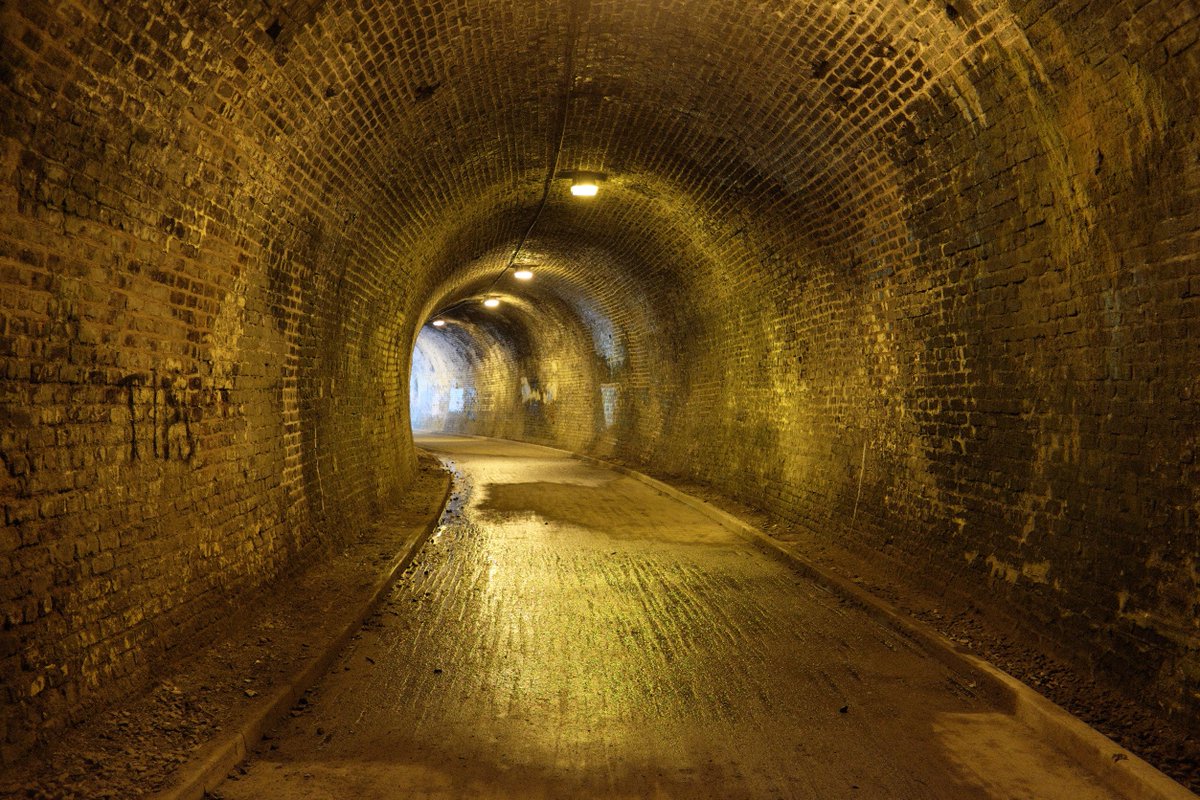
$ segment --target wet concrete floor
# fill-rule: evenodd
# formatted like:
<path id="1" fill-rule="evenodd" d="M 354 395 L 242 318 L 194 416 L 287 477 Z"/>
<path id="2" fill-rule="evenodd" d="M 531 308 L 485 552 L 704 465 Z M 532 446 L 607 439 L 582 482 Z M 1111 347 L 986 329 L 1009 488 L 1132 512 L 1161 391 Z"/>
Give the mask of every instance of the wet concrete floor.
<path id="1" fill-rule="evenodd" d="M 242 776 L 219 787 L 226 800 L 365 798 L 1065 798 L 1080 800 L 1117 796 L 973 691 L 969 677 L 957 676 L 900 636 L 697 512 L 636 480 L 525 444 L 433 435 L 418 442 L 454 462 L 469 488 L 462 511 L 434 535 L 386 606 L 315 689 L 307 708 L 276 731 Z"/>

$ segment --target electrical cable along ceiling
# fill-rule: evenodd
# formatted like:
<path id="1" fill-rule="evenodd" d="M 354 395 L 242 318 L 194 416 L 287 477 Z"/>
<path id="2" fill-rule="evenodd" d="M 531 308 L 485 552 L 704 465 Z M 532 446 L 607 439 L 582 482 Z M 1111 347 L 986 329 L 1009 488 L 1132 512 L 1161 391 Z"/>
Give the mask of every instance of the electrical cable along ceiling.
<path id="1" fill-rule="evenodd" d="M 433 256 L 436 300 L 418 317 L 434 316 L 471 294 L 489 295 L 541 231 L 567 225 L 564 238 L 585 247 L 628 248 L 627 239 L 642 239 L 637 253 L 620 257 L 633 284 L 644 273 L 673 268 L 674 274 L 647 283 L 684 281 L 683 295 L 705 290 L 726 268 L 715 262 L 736 259 L 738 272 L 806 268 L 805 261 L 826 260 L 825 247 L 853 248 L 850 259 L 835 256 L 843 268 L 863 257 L 845 235 L 860 232 L 867 241 L 902 237 L 903 176 L 896 170 L 923 135 L 921 127 L 949 116 L 976 118 L 978 102 L 962 73 L 985 35 L 994 41 L 1013 25 L 998 11 L 964 11 L 932 4 L 925 10 L 906 4 L 842 4 L 602 3 L 566 3 L 524 30 L 504 30 L 487 20 L 495 47 L 470 80 L 438 82 L 439 91 L 459 95 L 479 90 L 491 72 L 504 72 L 508 37 L 540 42 L 548 55 L 565 42 L 554 64 L 559 80 L 544 72 L 539 110 L 527 119 L 553 121 L 543 127 L 549 164 L 536 202 L 529 182 L 480 188 L 478 195 L 496 197 L 490 204 L 478 203 L 444 239 L 460 246 Z M 608 202 L 573 208 L 563 178 L 581 171 L 611 175 L 603 190 Z M 573 273 L 571 281 L 603 296 L 613 283 Z M 474 276 L 499 256 L 491 248 L 512 256 L 492 269 L 497 277 L 486 285 Z M 645 264 L 647 251 L 677 253 L 682 238 L 689 253 Z M 512 140 L 511 121 L 489 121 L 500 142 Z M 689 284 L 697 260 L 709 274 Z M 960 51 L 950 59 L 932 54 L 942 48 Z M 933 63 L 945 63 L 946 73 L 935 76 Z M 727 253 L 733 236 L 743 252 Z M 482 127 L 484 120 L 469 119 L 465 127 Z M 490 96 L 496 109 L 513 107 Z M 490 234 L 513 242 L 483 241 Z"/>

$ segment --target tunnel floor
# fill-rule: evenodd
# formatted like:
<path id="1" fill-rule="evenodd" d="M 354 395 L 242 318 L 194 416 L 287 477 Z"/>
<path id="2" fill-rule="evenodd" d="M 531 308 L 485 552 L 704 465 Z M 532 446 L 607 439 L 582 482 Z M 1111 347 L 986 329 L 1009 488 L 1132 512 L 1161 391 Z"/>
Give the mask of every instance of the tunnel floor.
<path id="1" fill-rule="evenodd" d="M 436 533 L 383 608 L 284 726 L 274 732 L 240 775 L 219 787 L 223 798 L 687 797 L 734 798 L 1096 798 L 1117 796 L 974 691 L 968 680 L 926 656 L 903 637 L 794 572 L 698 512 L 634 479 L 533 446 L 504 441 L 433 435 L 419 444 L 453 461 L 467 487 L 465 507 Z"/>

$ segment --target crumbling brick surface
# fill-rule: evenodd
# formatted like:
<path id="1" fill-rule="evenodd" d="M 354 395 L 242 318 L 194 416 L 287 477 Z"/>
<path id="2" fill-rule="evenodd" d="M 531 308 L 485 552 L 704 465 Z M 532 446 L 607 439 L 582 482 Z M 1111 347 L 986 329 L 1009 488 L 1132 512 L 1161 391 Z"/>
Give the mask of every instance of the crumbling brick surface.
<path id="1" fill-rule="evenodd" d="M 9 3 L 0 51 L 0 458 L 3 724 L 6 759 L 144 675 L 217 613 L 213 598 L 247 591 L 317 553 L 403 492 L 414 467 L 408 423 L 409 377 L 464 392 L 461 407 L 430 424 L 582 449 L 697 480 L 826 536 L 855 541 L 1024 616 L 1031 629 L 1182 719 L 1200 719 L 1196 439 L 1200 214 L 1195 105 L 1197 10 L 1191 2 L 753 3 L 689 0 L 552 2 L 142 3 Z M 557 169 L 604 172 L 600 196 L 577 201 L 556 178 L 539 215 L 544 176 L 558 150 Z M 535 265 L 533 282 L 494 281 L 535 218 L 517 261 Z M 505 300 L 494 313 L 477 305 L 487 292 Z M 437 313 L 453 323 L 438 332 L 421 324 Z M 428 350 L 408 369 L 418 330 Z"/>

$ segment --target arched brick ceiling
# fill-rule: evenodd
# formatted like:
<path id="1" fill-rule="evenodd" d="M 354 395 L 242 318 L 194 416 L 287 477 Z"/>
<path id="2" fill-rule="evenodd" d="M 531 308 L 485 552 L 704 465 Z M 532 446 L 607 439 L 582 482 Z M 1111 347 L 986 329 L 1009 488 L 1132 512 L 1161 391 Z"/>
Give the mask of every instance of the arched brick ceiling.
<path id="1" fill-rule="evenodd" d="M 999 4 L 871 3 L 564 2 L 512 4 L 471 2 L 217 4 L 158 11 L 114 4 L 76 9 L 80 31 L 96 25 L 117 46 L 60 83 L 96 89 L 70 101 L 91 109 L 79 122 L 104 130 L 110 92 L 136 76 L 149 76 L 118 110 L 153 131 L 157 118 L 178 120 L 176 147 L 191 155 L 183 170 L 223 199 L 204 219 L 148 197 L 151 212 L 138 221 L 199 243 L 214 228 L 237 248 L 244 218 L 263 218 L 272 238 L 257 241 L 277 262 L 325 245 L 320 267 L 286 268 L 294 281 L 312 280 L 335 294 L 322 301 L 346 310 L 336 324 L 358 328 L 396 325 L 393 335 L 409 335 L 428 313 L 460 299 L 461 290 L 498 271 L 536 216 L 528 248 L 550 235 L 565 266 L 576 248 L 609 248 L 628 274 L 629 294 L 611 299 L 613 280 L 580 268 L 574 282 L 616 308 L 645 296 L 639 279 L 661 286 L 665 269 L 683 297 L 714 290 L 727 272 L 744 285 L 777 281 L 826 258 L 823 247 L 838 247 L 837 263 L 868 261 L 862 250 L 904 249 L 906 209 L 913 203 L 938 206 L 939 186 L 919 177 L 939 165 L 913 159 L 926 138 L 976 129 L 987 121 L 969 74 L 1000 58 L 1034 74 L 1039 66 L 1007 7 Z M 567 196 L 565 179 L 552 180 L 543 214 L 536 212 L 550 165 L 559 171 L 598 170 L 610 176 L 602 196 L 585 208 Z M 144 182 L 150 195 L 175 163 L 151 163 Z M 142 148 L 171 159 L 159 146 L 167 124 Z M 283 227 L 299 241 L 284 245 Z M 680 313 L 669 301 L 659 314 Z M 68 34 L 55 47 L 74 47 Z"/>
<path id="2" fill-rule="evenodd" d="M 701 246 L 713 247 L 749 213 L 787 222 L 790 235 L 807 234 L 820 241 L 866 220 L 865 195 L 900 203 L 892 165 L 935 118 L 979 114 L 965 74 L 984 42 L 1002 49 L 1015 34 L 1008 13 L 992 8 L 956 8 L 934 3 L 837 3 L 587 2 L 525 4 L 445 3 L 276 5 L 253 16 L 211 8 L 201 17 L 180 20 L 214 45 L 181 69 L 197 67 L 192 95 L 181 99 L 203 121 L 255 116 L 265 134 L 260 144 L 293 202 L 344 209 L 350 230 L 361 228 L 378 257 L 358 260 L 350 270 L 371 273 L 355 283 L 375 287 L 437 284 L 492 247 L 512 245 L 529 222 L 553 156 L 564 90 L 569 92 L 558 170 L 593 169 L 611 175 L 599 211 L 579 212 L 557 179 L 535 234 L 575 225 L 577 236 L 603 236 L 615 248 L 642 226 L 647 244 L 658 230 L 677 230 Z M 294 186 L 294 173 L 311 176 L 309 185 Z"/>
<path id="3" fill-rule="evenodd" d="M 14 732 L 68 719 L 71 696 L 95 696 L 112 680 L 136 681 L 155 647 L 169 647 L 216 613 L 208 598 L 273 579 L 402 495 L 414 468 L 406 381 L 414 339 L 433 313 L 453 316 L 467 364 L 493 403 L 487 432 L 543 440 L 687 477 L 902 566 L 981 590 L 1089 664 L 1194 721 L 1197 704 L 1196 511 L 1196 303 L 1198 10 L 1193 2 L 646 0 L 308 2 L 60 0 L 0 6 L 2 328 L 4 501 L 17 549 L 6 603 L 19 643 L 0 664 L 6 684 L 49 687 L 5 707 Z M 579 202 L 550 168 L 606 173 L 600 197 Z M 561 390 L 534 415 L 514 393 L 524 379 Z M 538 275 L 528 285 L 497 277 L 519 244 Z M 492 287 L 509 301 L 493 314 L 474 302 Z M 621 400 L 613 423 L 600 413 L 606 389 Z"/>

